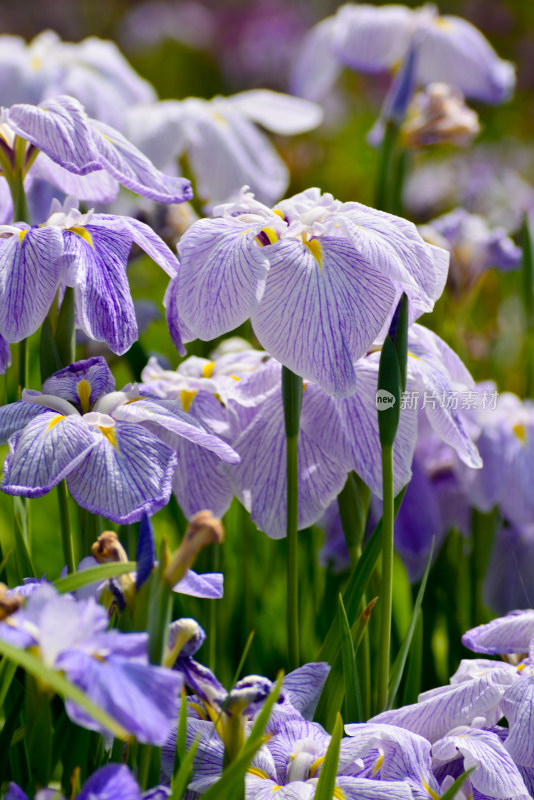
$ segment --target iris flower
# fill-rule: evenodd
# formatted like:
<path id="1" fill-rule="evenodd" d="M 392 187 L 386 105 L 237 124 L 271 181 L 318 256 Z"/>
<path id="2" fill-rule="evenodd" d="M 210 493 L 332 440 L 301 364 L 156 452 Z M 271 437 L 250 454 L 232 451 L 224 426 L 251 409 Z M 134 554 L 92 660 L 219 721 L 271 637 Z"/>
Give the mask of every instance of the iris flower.
<path id="1" fill-rule="evenodd" d="M 66 285 L 74 287 L 77 325 L 92 339 L 105 342 L 116 354 L 122 354 L 137 340 L 138 330 L 134 307 L 127 279 L 126 270 L 131 247 L 135 243 L 172 277 L 176 274 L 178 263 L 172 252 L 148 225 L 129 217 L 79 212 L 74 198 L 68 197 L 62 208 L 56 200 L 53 204 L 50 217 L 41 226 L 30 226 L 24 223 L 0 226 L 0 334 L 9 342 L 18 342 L 35 332 L 44 321 L 59 287 Z"/>
<path id="2" fill-rule="evenodd" d="M 103 358 L 96 357 L 72 365 L 53 374 L 43 385 L 44 393 L 24 389 L 21 401 L 0 408 L 0 439 L 9 443 L 9 453 L 4 464 L 1 488 L 5 493 L 30 497 L 42 496 L 65 478 L 70 492 L 80 506 L 120 524 L 139 520 L 144 512 L 153 513 L 168 502 L 173 472 L 178 464 L 172 441 L 183 436 L 232 462 L 239 458 L 226 442 L 209 433 L 193 417 L 184 413 L 176 403 L 149 396 L 140 396 L 137 388 L 115 393 L 113 377 Z"/>
<path id="3" fill-rule="evenodd" d="M 314 188 L 279 203 L 274 211 L 257 201 L 244 189 L 236 201 L 216 208 L 217 218 L 197 221 L 188 229 L 179 246 L 181 265 L 178 275 L 172 279 L 166 294 L 167 317 L 174 342 L 183 354 L 183 343 L 198 338 L 207 340 L 231 331 L 250 317 L 256 335 L 263 347 L 285 366 L 337 396 L 347 396 L 356 389 L 355 361 L 363 356 L 389 320 L 402 290 L 409 295 L 412 319 L 431 308 L 443 289 L 448 263 L 448 253 L 424 243 L 414 226 L 406 220 L 353 203 L 342 203 Z"/>
<path id="4" fill-rule="evenodd" d="M 149 664 L 147 652 L 148 635 L 144 633 L 125 634 L 115 630 L 107 630 L 108 618 L 107 611 L 92 599 L 78 601 L 69 595 L 59 595 L 51 585 L 43 585 L 30 596 L 25 605 L 0 624 L 0 637 L 20 649 L 38 648 L 37 652 L 45 665 L 63 672 L 69 680 L 84 691 L 94 703 L 107 712 L 140 741 L 160 745 L 165 742 L 175 722 L 182 679 L 176 672 Z M 107 733 L 106 729 L 72 701 L 66 700 L 66 711 L 73 721 L 85 727 Z"/>
<path id="5" fill-rule="evenodd" d="M 327 95 L 343 67 L 366 73 L 391 72 L 405 57 L 415 36 L 418 44 L 417 82 L 424 85 L 436 81 L 444 81 L 459 88 L 466 97 L 490 103 L 502 103 L 511 93 L 515 84 L 514 68 L 511 63 L 501 60 L 477 28 L 465 20 L 455 16 L 439 16 L 437 8 L 430 4 L 414 9 L 399 4 L 376 7 L 369 4 L 348 3 L 339 8 L 336 14 L 323 20 L 311 29 L 304 39 L 295 63 L 292 78 L 292 88 L 295 94 L 318 101 Z"/>

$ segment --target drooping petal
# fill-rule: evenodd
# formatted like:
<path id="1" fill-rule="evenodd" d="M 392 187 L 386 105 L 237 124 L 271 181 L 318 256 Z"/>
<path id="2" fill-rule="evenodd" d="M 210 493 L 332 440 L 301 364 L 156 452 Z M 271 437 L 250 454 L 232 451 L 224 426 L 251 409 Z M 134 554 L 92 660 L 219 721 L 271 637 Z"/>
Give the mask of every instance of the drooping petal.
<path id="1" fill-rule="evenodd" d="M 68 230 L 64 232 L 65 246 L 65 255 L 73 264 L 68 281 L 75 290 L 77 324 L 89 337 L 97 341 L 105 341 L 116 354 L 123 354 L 137 338 L 137 325 L 133 303 L 126 274 L 126 267 L 132 239 L 110 229 L 99 226 L 88 225 L 83 228 L 84 235 Z"/>
<path id="2" fill-rule="evenodd" d="M 78 361 L 51 375 L 43 384 L 43 392 L 63 398 L 76 405 L 81 406 L 83 412 L 87 412 L 97 399 L 102 395 L 113 391 L 115 387 L 115 379 L 110 370 L 105 359 L 99 355 L 89 359 Z"/>
<path id="3" fill-rule="evenodd" d="M 22 432 L 14 435 L 10 441 L 10 450 L 3 467 L 2 490 L 9 494 L 36 497 L 42 496 L 66 477 L 82 463 L 87 455 L 98 444 L 98 438 L 94 431 L 77 416 L 71 415 L 65 417 L 56 413 L 46 411 L 27 424 Z"/>
<path id="4" fill-rule="evenodd" d="M 94 203 L 111 203 L 116 197 L 119 190 L 119 183 L 103 168 L 96 169 L 89 173 L 82 175 L 77 174 L 70 171 L 51 159 L 47 154 L 41 151 L 30 171 L 30 175 L 34 178 L 40 178 L 66 194 L 76 196 L 79 200 Z"/>
<path id="5" fill-rule="evenodd" d="M 192 199 L 192 194 L 191 184 L 187 179 L 171 177 L 162 173 L 133 145 L 118 131 L 102 122 L 94 119 L 90 119 L 92 146 L 98 155 L 99 163 L 126 188 L 162 203 L 179 203 Z"/>
<path id="6" fill-rule="evenodd" d="M 90 511 L 120 524 L 139 520 L 144 511 L 151 515 L 167 503 L 170 495 L 172 474 L 176 465 L 176 457 L 173 451 L 153 434 L 141 427 L 117 422 L 114 426 L 103 429 L 95 446 L 83 463 L 68 479 L 69 490 L 78 504 Z"/>
<path id="7" fill-rule="evenodd" d="M 458 679 L 452 678 L 454 683 L 425 692 L 420 695 L 417 703 L 393 710 L 384 712 L 372 718 L 372 722 L 393 724 L 407 729 L 432 741 L 437 740 L 459 725 L 469 725 L 476 717 L 484 716 L 488 724 L 495 724 L 501 716 L 503 696 L 518 677 L 517 669 L 509 664 L 480 660 L 474 660 L 460 664 Z M 463 674 L 462 666 L 467 666 L 471 674 Z"/>
<path id="8" fill-rule="evenodd" d="M 467 631 L 462 637 L 462 644 L 475 652 L 490 654 L 527 653 L 534 634 L 534 610 L 528 609 L 522 611 L 518 610 L 511 611 L 505 616 Z"/>
<path id="9" fill-rule="evenodd" d="M 236 494 L 250 513 L 255 524 L 272 538 L 280 538 L 286 535 L 286 442 L 281 394 L 272 393 L 268 396 L 261 409 L 233 445 L 241 456 L 240 465 L 227 468 Z M 315 522 L 344 485 L 349 468 L 344 458 L 341 430 L 333 399 L 319 389 L 309 384 L 304 393 L 300 432 L 298 442 L 299 476 L 299 530 Z M 321 392 L 323 403 L 314 402 L 313 392 Z"/>
<path id="10" fill-rule="evenodd" d="M 70 680 L 86 692 L 93 702 L 107 712 L 136 737 L 138 741 L 160 746 L 164 744 L 177 718 L 178 694 L 182 684 L 181 676 L 176 672 L 160 667 L 133 662 L 129 659 L 112 655 L 98 660 L 91 655 L 75 650 L 68 650 L 60 655 L 56 663 L 57 668 L 62 669 Z M 67 712 L 72 720 L 90 729 L 106 733 L 106 728 L 68 699 L 66 703 Z"/>
<path id="11" fill-rule="evenodd" d="M 381 274 L 345 240 L 325 236 L 308 242 L 308 246 L 296 240 L 283 239 L 266 248 L 270 267 L 261 304 L 251 312 L 251 320 L 256 334 L 264 348 L 291 370 L 315 382 L 335 396 L 348 396 L 357 386 L 353 362 L 362 356 L 378 334 L 390 312 L 394 301 L 394 291 L 390 280 Z"/>
<path id="12" fill-rule="evenodd" d="M 313 662 L 306 664 L 287 674 L 283 680 L 282 690 L 286 698 L 302 715 L 306 719 L 311 719 L 330 669 L 330 665 L 325 662 Z"/>
<path id="13" fill-rule="evenodd" d="M 145 512 L 142 516 L 140 521 L 136 557 L 137 566 L 136 581 L 136 591 L 138 591 L 142 585 L 148 578 L 156 563 L 156 550 L 154 533 L 149 515 Z"/>
<path id="14" fill-rule="evenodd" d="M 342 69 L 342 64 L 333 51 L 333 45 L 337 24 L 337 20 L 335 16 L 326 18 L 309 30 L 301 44 L 292 68 L 291 81 L 291 90 L 293 94 L 318 102 L 324 99 L 332 88 Z"/>
<path id="15" fill-rule="evenodd" d="M 531 666 L 525 666 L 524 671 L 516 681 L 506 692 L 502 701 L 502 711 L 508 722 L 510 733 L 505 742 L 505 747 L 516 764 L 531 768 L 534 761 L 534 719 L 532 710 L 534 706 L 534 674 Z"/>
<path id="16" fill-rule="evenodd" d="M 23 428 L 32 420 L 36 417 L 44 413 L 46 409 L 41 405 L 33 403 L 20 401 L 0 407 L 0 444 L 5 444 L 13 433 Z"/>
<path id="17" fill-rule="evenodd" d="M 291 95 L 264 89 L 256 89 L 241 92 L 225 99 L 225 103 L 228 107 L 237 111 L 249 119 L 276 133 L 283 135 L 293 135 L 308 131 L 316 127 L 321 123 L 323 116 L 322 108 L 316 104 Z"/>
<path id="18" fill-rule="evenodd" d="M 150 226 L 132 217 L 120 217 L 113 215 L 96 214 L 92 218 L 92 224 L 102 223 L 114 226 L 119 230 L 126 228 L 128 236 L 156 262 L 172 279 L 177 273 L 179 264 L 175 255 L 160 237 L 154 232 Z"/>
<path id="19" fill-rule="evenodd" d="M 95 150 L 92 141 L 89 120 L 81 104 L 75 98 L 64 95 L 46 100 L 38 106 L 23 104 L 14 105 L 4 113 L 10 126 L 18 135 L 30 142 L 39 150 L 43 151 L 55 162 L 69 171 L 82 175 L 102 168 L 98 154 Z"/>
<path id="20" fill-rule="evenodd" d="M 92 774 L 84 784 L 82 790 L 77 796 L 77 800 L 112 800 L 112 798 L 121 798 L 121 800 L 141 800 L 141 793 L 137 782 L 126 765 L 122 764 L 108 764 Z"/>
<path id="21" fill-rule="evenodd" d="M 336 55 L 344 65 L 358 71 L 374 73 L 389 70 L 402 59 L 407 49 L 412 31 L 412 20 L 415 12 L 402 5 L 390 5 L 380 8 L 366 4 L 356 5 L 348 4 L 341 7 L 337 15 L 336 33 L 333 47 Z"/>
<path id="22" fill-rule="evenodd" d="M 187 328 L 183 338 L 186 342 L 195 338 L 210 339 L 231 331 L 248 319 L 252 311 L 262 299 L 269 263 L 264 251 L 254 243 L 254 238 L 261 229 L 260 223 L 251 226 L 231 219 L 221 218 L 213 220 L 201 220 L 186 232 L 180 243 L 180 269 L 175 285 L 175 301 L 181 319 Z"/>
<path id="23" fill-rule="evenodd" d="M 51 228 L 40 229 L 31 228 L 22 230 L 7 239 L 0 240 L 0 334 L 9 342 L 18 342 L 35 332 L 43 321 L 49 310 L 58 287 L 62 272 L 61 258 L 63 251 L 63 244 L 60 232 Z"/>

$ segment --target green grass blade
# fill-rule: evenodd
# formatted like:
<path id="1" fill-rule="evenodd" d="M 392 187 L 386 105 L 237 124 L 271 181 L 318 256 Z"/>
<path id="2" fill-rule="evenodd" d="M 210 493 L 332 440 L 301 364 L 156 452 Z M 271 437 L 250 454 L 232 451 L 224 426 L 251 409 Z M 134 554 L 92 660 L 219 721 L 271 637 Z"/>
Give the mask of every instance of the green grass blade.
<path id="1" fill-rule="evenodd" d="M 417 702 L 418 695 L 421 691 L 423 659 L 423 611 L 419 610 L 415 629 L 406 668 L 406 676 L 404 684 L 401 706 L 413 704 Z"/>
<path id="2" fill-rule="evenodd" d="M 340 745 L 343 733 L 343 720 L 338 712 L 331 740 L 321 770 L 315 794 L 314 796 L 315 800 L 332 800 L 334 794 L 339 760 Z"/>
<path id="3" fill-rule="evenodd" d="M 454 800 L 456 794 L 472 772 L 474 771 L 475 767 L 472 767 L 458 777 L 446 792 L 441 796 L 441 800 Z"/>
<path id="4" fill-rule="evenodd" d="M 190 779 L 194 759 L 200 739 L 196 738 L 193 742 L 191 747 L 180 762 L 179 768 L 172 780 L 170 800 L 181 800 L 184 794 Z"/>
<path id="5" fill-rule="evenodd" d="M 255 754 L 262 744 L 264 732 L 273 707 L 278 698 L 281 690 L 283 675 L 279 675 L 275 687 L 267 699 L 261 711 L 258 715 L 239 757 L 229 765 L 219 780 L 203 794 L 203 800 L 227 800 L 234 797 L 239 797 L 247 771 Z"/>
<path id="6" fill-rule="evenodd" d="M 413 613 L 407 633 L 397 657 L 394 665 L 390 680 L 386 709 L 392 709 L 402 678 L 407 658 L 409 653 L 418 616 L 422 603 L 424 595 L 432 561 L 434 545 L 433 540 L 427 564 L 420 586 L 414 606 Z"/>
<path id="7" fill-rule="evenodd" d="M 47 666 L 39 659 L 29 652 L 17 648 L 0 639 L 0 654 L 20 666 L 47 686 L 83 708 L 92 718 L 104 726 L 117 738 L 126 739 L 131 735 L 106 712 L 96 706 L 82 690 L 72 684 L 60 673 Z"/>
<path id="8" fill-rule="evenodd" d="M 362 719 L 363 715 L 361 696 L 359 690 L 359 682 L 354 648 L 348 619 L 343 604 L 342 596 L 338 595 L 341 636 L 341 644 L 344 684 L 346 718 L 350 721 Z"/>
<path id="9" fill-rule="evenodd" d="M 54 581 L 55 588 L 61 593 L 72 592 L 84 586 L 94 583 L 98 583 L 123 574 L 135 571 L 137 566 L 135 561 L 117 562 L 104 564 L 74 573 Z"/>

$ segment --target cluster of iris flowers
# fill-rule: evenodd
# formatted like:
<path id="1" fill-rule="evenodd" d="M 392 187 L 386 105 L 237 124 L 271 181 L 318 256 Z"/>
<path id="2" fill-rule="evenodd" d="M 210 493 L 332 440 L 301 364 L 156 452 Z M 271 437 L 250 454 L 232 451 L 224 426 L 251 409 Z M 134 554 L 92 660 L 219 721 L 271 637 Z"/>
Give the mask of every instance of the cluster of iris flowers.
<path id="1" fill-rule="evenodd" d="M 436 9 L 348 4 L 307 32 L 295 61 L 291 96 L 260 89 L 223 97 L 158 102 L 151 86 L 137 75 L 112 43 L 93 39 L 69 45 L 49 31 L 30 44 L 0 36 L 3 98 L 0 126 L 0 370 L 6 374 L 0 417 L 0 443 L 6 446 L 0 487 L 9 505 L 9 529 L 0 534 L 0 695 L 2 710 L 0 789 L 9 800 L 144 798 L 282 800 L 526 799 L 534 797 L 534 611 L 527 609 L 532 578 L 526 574 L 534 509 L 531 488 L 534 412 L 531 402 L 474 378 L 427 317 L 444 291 L 460 303 L 471 297 L 488 269 L 523 270 L 530 367 L 532 360 L 532 251 L 527 223 L 521 249 L 504 228 L 495 228 L 475 209 L 458 208 L 420 227 L 398 214 L 406 148 L 439 143 L 469 144 L 480 128 L 463 98 L 499 104 L 514 90 L 514 67 L 499 58 L 477 28 L 456 17 L 439 17 Z M 364 72 L 396 71 L 370 141 L 380 148 L 376 209 L 310 187 L 284 199 L 290 171 L 259 126 L 288 137 L 320 126 L 342 67 Z M 151 261 L 168 276 L 158 284 L 164 335 L 175 347 L 176 370 L 161 353 L 147 353 L 144 329 L 154 310 L 131 298 L 130 275 L 154 274 Z M 48 542 L 47 574 L 38 571 L 40 535 Z M 55 494 L 59 516 L 38 499 Z M 245 663 L 272 674 L 242 676 Z M 178 161 L 187 161 L 191 181 L 179 176 Z M 486 658 L 465 658 L 464 647 Z M 161 203 L 169 208 L 162 227 Z"/>

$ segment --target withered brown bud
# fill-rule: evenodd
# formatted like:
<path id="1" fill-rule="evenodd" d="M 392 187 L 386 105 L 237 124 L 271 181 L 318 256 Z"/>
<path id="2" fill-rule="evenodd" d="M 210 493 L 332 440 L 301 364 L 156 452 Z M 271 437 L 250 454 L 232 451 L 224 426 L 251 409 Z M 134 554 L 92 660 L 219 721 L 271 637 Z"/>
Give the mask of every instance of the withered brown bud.
<path id="1" fill-rule="evenodd" d="M 112 531 L 104 531 L 98 538 L 96 542 L 92 545 L 91 550 L 93 557 L 101 564 L 107 563 L 120 562 L 124 563 L 129 560 L 125 551 L 118 538 L 117 534 Z"/>
<path id="2" fill-rule="evenodd" d="M 178 549 L 173 555 L 164 573 L 164 579 L 170 586 L 174 586 L 184 575 L 194 562 L 199 551 L 210 544 L 220 544 L 224 538 L 224 531 L 221 521 L 208 510 L 204 510 L 196 513 L 191 519 L 184 538 Z"/>
<path id="3" fill-rule="evenodd" d="M 448 84 L 435 82 L 430 84 L 417 94 L 408 109 L 405 121 L 401 126 L 400 133 L 405 146 L 416 148 L 436 144 L 450 144 L 466 148 L 480 131 L 480 126 L 477 114 L 465 104 L 462 93 Z"/>
<path id="4" fill-rule="evenodd" d="M 5 584 L 0 583 L 0 621 L 4 620 L 19 609 L 23 603 L 24 598 L 20 595 L 11 592 Z"/>

